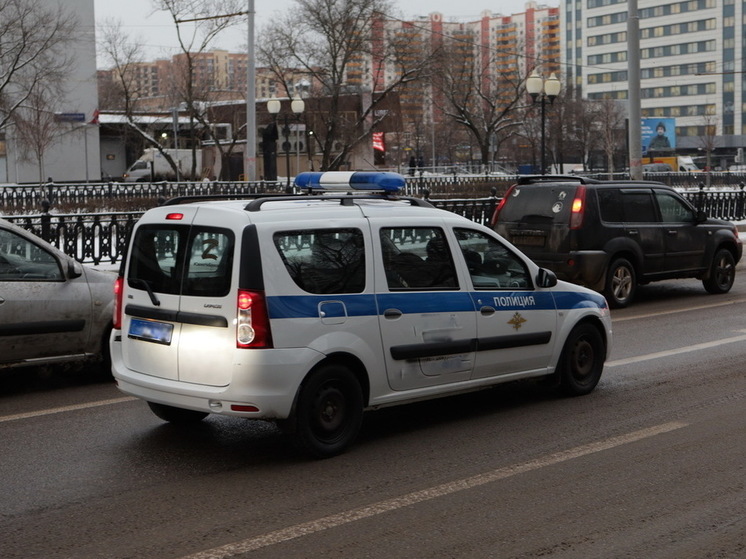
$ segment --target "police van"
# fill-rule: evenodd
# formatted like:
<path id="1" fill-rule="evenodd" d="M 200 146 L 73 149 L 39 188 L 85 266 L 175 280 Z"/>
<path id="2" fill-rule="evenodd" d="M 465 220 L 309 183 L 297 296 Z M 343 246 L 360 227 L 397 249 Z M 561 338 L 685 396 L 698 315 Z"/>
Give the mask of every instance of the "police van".
<path id="1" fill-rule="evenodd" d="M 130 247 L 116 284 L 115 327 L 110 341 L 114 376 L 121 392 L 144 399 L 159 418 L 176 423 L 198 422 L 211 413 L 277 421 L 303 451 L 318 458 L 342 453 L 355 439 L 365 410 L 465 392 L 519 379 L 544 377 L 567 395 L 586 395 L 597 386 L 612 339 L 611 319 L 605 297 L 586 288 L 558 281 L 552 272 L 542 269 L 490 229 L 416 198 L 398 196 L 405 179 L 396 173 L 301 173 L 295 183 L 304 194 L 264 196 L 242 199 L 176 199 L 145 213 L 134 229 Z"/>

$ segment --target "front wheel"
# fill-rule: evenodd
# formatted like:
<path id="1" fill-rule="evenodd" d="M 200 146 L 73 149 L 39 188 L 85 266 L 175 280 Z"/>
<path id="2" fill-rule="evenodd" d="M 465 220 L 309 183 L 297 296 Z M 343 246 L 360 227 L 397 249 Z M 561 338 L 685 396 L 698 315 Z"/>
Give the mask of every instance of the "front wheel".
<path id="1" fill-rule="evenodd" d="M 562 393 L 568 396 L 577 396 L 587 394 L 594 390 L 600 379 L 603 369 L 605 358 L 605 349 L 602 337 L 597 328 L 590 324 L 584 323 L 576 326 L 570 333 L 566 341 L 558 363 L 560 386 Z"/>
<path id="2" fill-rule="evenodd" d="M 208 413 L 185 409 L 152 402 L 148 402 L 149 407 L 154 414 L 161 419 L 170 423 L 181 425 L 196 423 L 207 417 Z"/>
<path id="3" fill-rule="evenodd" d="M 716 253 L 711 264 L 709 276 L 703 280 L 703 284 L 707 292 L 713 294 L 721 294 L 729 292 L 735 280 L 736 267 L 735 260 L 731 252 L 726 249 L 719 249 Z"/>
<path id="4" fill-rule="evenodd" d="M 326 458 L 342 453 L 356 438 L 362 422 L 363 410 L 363 396 L 360 384 L 354 375 L 348 368 L 338 365 L 328 365 L 313 373 L 303 386 L 298 400 L 295 415 L 294 441 L 300 450 L 316 458 Z"/>
<path id="5" fill-rule="evenodd" d="M 624 308 L 630 304 L 635 294 L 637 285 L 635 270 L 632 264 L 626 258 L 618 258 L 612 262 L 607 273 L 606 283 L 605 287 L 604 294 L 612 308 Z"/>

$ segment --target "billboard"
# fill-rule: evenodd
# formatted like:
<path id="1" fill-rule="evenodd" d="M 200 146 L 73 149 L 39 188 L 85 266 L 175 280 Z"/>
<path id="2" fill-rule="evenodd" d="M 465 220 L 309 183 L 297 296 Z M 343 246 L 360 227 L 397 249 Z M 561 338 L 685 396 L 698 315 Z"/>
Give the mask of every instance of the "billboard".
<path id="1" fill-rule="evenodd" d="M 676 147 L 675 125 L 676 123 L 676 118 L 659 118 L 655 119 L 647 118 L 641 120 L 642 150 L 643 154 L 648 154 L 649 152 L 674 151 Z"/>

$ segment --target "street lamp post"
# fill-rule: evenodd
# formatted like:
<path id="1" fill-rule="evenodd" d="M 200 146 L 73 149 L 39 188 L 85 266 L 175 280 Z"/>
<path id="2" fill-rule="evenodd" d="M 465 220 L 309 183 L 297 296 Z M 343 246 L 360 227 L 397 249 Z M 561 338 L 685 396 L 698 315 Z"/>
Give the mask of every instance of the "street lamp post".
<path id="1" fill-rule="evenodd" d="M 280 115 L 281 106 L 281 102 L 273 96 L 267 103 L 268 112 L 273 115 L 275 121 L 282 115 L 283 121 L 282 135 L 284 139 L 283 146 L 286 158 L 286 168 L 287 178 L 286 191 L 291 192 L 290 177 L 290 151 L 291 145 L 289 140 L 290 136 L 290 113 L 286 112 Z M 290 106 L 294 120 L 298 121 L 305 108 L 303 100 L 299 97 L 295 97 L 291 102 Z"/>
<path id="2" fill-rule="evenodd" d="M 535 104 L 540 97 L 541 105 L 541 175 L 545 174 L 546 170 L 545 159 L 546 154 L 545 135 L 545 104 L 547 97 L 552 105 L 554 100 L 559 94 L 561 87 L 561 83 L 554 73 L 551 73 L 549 78 L 545 80 L 534 70 L 526 82 L 526 88 Z"/>

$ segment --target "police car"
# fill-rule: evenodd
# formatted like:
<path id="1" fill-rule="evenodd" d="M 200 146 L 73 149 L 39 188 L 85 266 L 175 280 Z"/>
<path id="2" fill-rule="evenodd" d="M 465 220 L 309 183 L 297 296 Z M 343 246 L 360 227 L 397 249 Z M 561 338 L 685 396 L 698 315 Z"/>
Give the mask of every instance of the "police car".
<path id="1" fill-rule="evenodd" d="M 609 312 L 605 297 L 582 287 L 558 281 L 552 272 L 540 268 L 492 230 L 418 199 L 398 196 L 405 179 L 396 173 L 351 173 L 300 173 L 295 182 L 304 195 L 277 195 L 238 200 L 177 199 L 145 213 L 135 227 L 130 248 L 116 284 L 115 328 L 110 341 L 114 376 L 121 391 L 145 400 L 156 415 L 169 422 L 190 423 L 214 414 L 276 420 L 302 450 L 318 458 L 342 453 L 355 439 L 365 410 L 459 393 L 519 379 L 543 377 L 556 384 L 565 395 L 589 394 L 598 383 L 613 338 Z"/>

